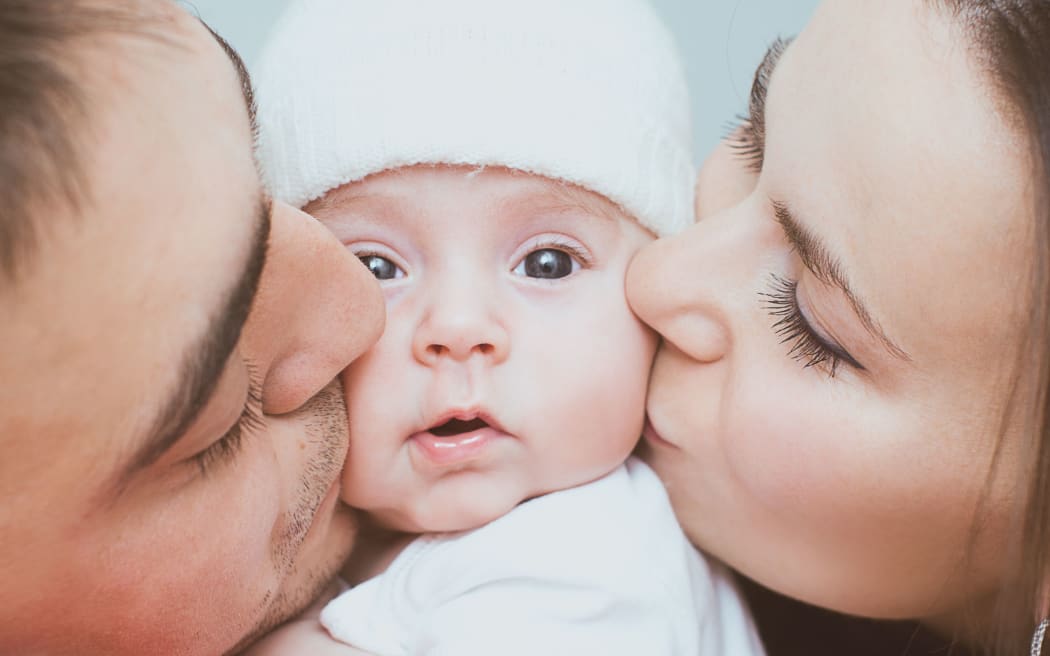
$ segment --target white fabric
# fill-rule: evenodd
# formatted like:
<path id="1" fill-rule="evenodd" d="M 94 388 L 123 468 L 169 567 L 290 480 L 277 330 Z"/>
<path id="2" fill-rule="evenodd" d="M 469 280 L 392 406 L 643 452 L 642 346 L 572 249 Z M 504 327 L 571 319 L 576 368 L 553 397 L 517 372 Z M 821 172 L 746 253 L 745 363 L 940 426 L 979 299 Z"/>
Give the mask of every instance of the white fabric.
<path id="1" fill-rule="evenodd" d="M 598 482 L 536 498 L 475 531 L 422 537 L 406 548 L 384 573 L 343 593 L 324 608 L 320 620 L 334 638 L 380 656 L 565 655 L 639 656 L 758 655 L 764 653 L 742 601 L 722 567 L 704 560 L 690 545 L 675 520 L 662 484 L 648 467 L 634 458 Z"/>
<path id="2" fill-rule="evenodd" d="M 608 197 L 658 235 L 673 233 L 693 222 L 694 173 L 688 92 L 682 65 L 671 34 L 645 0 L 294 0 L 274 31 L 253 73 L 259 107 L 259 156 L 266 181 L 275 197 L 299 207 L 333 189 L 387 169 L 426 163 L 504 166 L 573 183 Z"/>

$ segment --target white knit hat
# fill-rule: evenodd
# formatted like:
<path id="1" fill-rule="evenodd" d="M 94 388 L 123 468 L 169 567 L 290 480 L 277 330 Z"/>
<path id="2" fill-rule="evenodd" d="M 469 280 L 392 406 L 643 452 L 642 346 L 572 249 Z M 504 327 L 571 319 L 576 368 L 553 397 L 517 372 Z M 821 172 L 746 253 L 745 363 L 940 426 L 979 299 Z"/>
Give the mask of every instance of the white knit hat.
<path id="1" fill-rule="evenodd" d="M 687 86 L 673 38 L 645 0 L 295 0 L 272 34 L 254 76 L 259 107 L 259 155 L 265 179 L 275 197 L 300 207 L 330 190 L 385 170 L 424 163 L 497 165 L 570 182 L 608 197 L 659 235 L 673 233 L 692 222 L 694 174 Z"/>

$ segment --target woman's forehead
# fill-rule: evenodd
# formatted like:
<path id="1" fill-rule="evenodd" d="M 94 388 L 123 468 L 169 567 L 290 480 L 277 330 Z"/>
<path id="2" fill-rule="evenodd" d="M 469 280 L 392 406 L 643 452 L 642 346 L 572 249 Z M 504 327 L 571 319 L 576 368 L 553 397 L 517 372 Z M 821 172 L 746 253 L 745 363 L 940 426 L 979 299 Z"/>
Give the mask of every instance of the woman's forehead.
<path id="1" fill-rule="evenodd" d="M 958 361 L 960 348 L 1017 338 L 1014 322 L 1003 320 L 1020 310 L 1020 288 L 1029 266 L 1026 246 L 1031 220 L 1025 152 L 1001 115 L 985 78 L 978 72 L 962 30 L 921 2 L 844 0 L 825 4 L 783 57 L 773 77 L 766 106 L 767 149 L 762 183 L 773 197 L 790 204 L 808 228 L 826 242 L 881 325 L 909 353 L 930 366 Z"/>

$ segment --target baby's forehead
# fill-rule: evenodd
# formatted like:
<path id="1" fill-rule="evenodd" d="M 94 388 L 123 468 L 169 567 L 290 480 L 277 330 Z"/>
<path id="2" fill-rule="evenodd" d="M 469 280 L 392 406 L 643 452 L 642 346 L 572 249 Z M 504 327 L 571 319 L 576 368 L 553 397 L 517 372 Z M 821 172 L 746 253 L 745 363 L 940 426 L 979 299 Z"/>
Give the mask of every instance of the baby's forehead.
<path id="1" fill-rule="evenodd" d="M 321 216 L 359 207 L 383 205 L 411 205 L 415 202 L 436 194 L 454 198 L 481 197 L 493 204 L 515 212 L 572 212 L 620 222 L 639 223 L 636 219 L 620 206 L 602 195 L 576 184 L 520 170 L 495 166 L 487 167 L 440 164 L 436 165 L 417 165 L 383 171 L 329 190 L 318 199 L 310 202 L 303 209 L 309 213 Z"/>

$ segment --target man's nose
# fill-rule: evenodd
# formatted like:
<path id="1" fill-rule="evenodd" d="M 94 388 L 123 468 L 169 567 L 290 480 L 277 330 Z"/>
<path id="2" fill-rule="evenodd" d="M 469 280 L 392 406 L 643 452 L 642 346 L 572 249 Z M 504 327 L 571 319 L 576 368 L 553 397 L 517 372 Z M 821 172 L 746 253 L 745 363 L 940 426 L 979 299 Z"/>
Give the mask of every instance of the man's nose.
<path id="1" fill-rule="evenodd" d="M 381 291 L 373 275 L 316 220 L 282 203 L 275 202 L 267 258 L 260 286 L 244 336 L 245 356 L 251 360 L 263 378 L 263 409 L 268 414 L 282 414 L 296 410 L 335 378 L 347 365 L 375 343 L 382 331 L 385 319 L 385 306 Z"/>
<path id="2" fill-rule="evenodd" d="M 482 356 L 492 364 L 502 363 L 509 354 L 509 336 L 505 324 L 505 317 L 498 310 L 498 302 L 494 297 L 495 292 L 484 286 L 466 284 L 462 278 L 477 279 L 469 276 L 459 276 L 460 280 L 433 286 L 428 294 L 428 302 L 413 337 L 413 354 L 417 361 L 428 366 L 434 366 L 446 360 L 464 362 L 475 356 Z"/>

